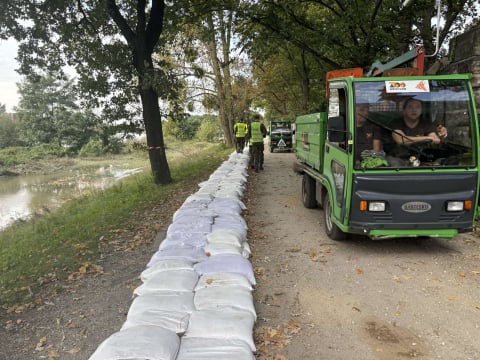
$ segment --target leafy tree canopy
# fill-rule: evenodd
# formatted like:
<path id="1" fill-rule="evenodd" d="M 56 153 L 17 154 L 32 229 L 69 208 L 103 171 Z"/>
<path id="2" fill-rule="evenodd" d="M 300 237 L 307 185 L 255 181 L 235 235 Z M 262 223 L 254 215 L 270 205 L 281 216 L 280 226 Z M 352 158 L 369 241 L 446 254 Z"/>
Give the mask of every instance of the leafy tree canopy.
<path id="1" fill-rule="evenodd" d="M 377 59 L 385 63 L 406 52 L 416 45 L 423 44 L 427 54 L 434 54 L 436 41 L 441 45 L 447 44 L 450 38 L 464 30 L 466 18 L 478 18 L 474 0 L 462 0 L 442 1 L 441 12 L 442 24 L 436 40 L 436 21 L 431 19 L 437 14 L 433 0 L 415 0 L 406 8 L 401 7 L 402 1 L 396 0 L 307 0 L 303 1 L 289 0 L 260 0 L 246 2 L 240 11 L 244 12 L 241 33 L 242 45 L 248 52 L 254 64 L 254 78 L 258 82 L 267 111 L 280 114 L 303 112 L 309 112 L 322 106 L 326 72 L 335 69 L 361 67 L 368 70 L 371 64 Z M 427 57 L 427 66 L 435 61 L 438 56 L 443 55 L 441 50 L 437 57 Z"/>
<path id="2" fill-rule="evenodd" d="M 20 121 L 20 133 L 23 140 L 29 145 L 48 144 L 54 144 L 67 147 L 74 151 L 80 149 L 96 132 L 98 120 L 92 111 L 85 110 L 80 111 L 74 89 L 73 80 L 59 74 L 54 76 L 50 74 L 43 77 L 39 76 L 27 77 L 19 86 L 20 102 L 17 110 Z"/>

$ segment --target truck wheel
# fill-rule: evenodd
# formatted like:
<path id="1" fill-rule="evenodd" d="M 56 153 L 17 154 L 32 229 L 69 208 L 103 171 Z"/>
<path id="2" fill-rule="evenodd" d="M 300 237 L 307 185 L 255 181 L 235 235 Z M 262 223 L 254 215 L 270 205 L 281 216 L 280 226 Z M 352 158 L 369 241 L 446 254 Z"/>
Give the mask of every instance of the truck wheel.
<path id="1" fill-rule="evenodd" d="M 315 181 L 312 177 L 305 173 L 303 174 L 302 185 L 302 199 L 304 206 L 305 207 L 311 209 L 311 208 L 315 208 L 317 206 L 316 197 L 316 185 Z"/>
<path id="2" fill-rule="evenodd" d="M 344 232 L 340 230 L 340 229 L 332 220 L 332 208 L 328 193 L 325 196 L 323 203 L 325 222 L 325 226 L 326 232 L 329 238 L 333 240 L 339 241 L 340 240 L 344 240 L 346 236 Z"/>

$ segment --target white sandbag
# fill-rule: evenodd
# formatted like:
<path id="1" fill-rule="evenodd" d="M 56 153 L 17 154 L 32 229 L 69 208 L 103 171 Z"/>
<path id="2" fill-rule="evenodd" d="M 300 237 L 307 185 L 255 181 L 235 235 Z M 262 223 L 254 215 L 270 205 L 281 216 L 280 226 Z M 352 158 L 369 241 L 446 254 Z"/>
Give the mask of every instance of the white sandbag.
<path id="1" fill-rule="evenodd" d="M 211 209 L 209 214 L 205 213 L 204 214 L 198 213 L 188 213 L 190 214 L 184 213 L 185 214 L 180 213 L 177 217 L 173 222 L 173 223 L 177 224 L 181 223 L 186 224 L 190 224 L 200 222 L 206 224 L 213 224 L 213 220 L 214 216 L 212 215 L 213 211 Z"/>
<path id="2" fill-rule="evenodd" d="M 201 206 L 195 206 L 189 207 L 185 206 L 180 208 L 174 213 L 173 218 L 173 222 L 179 221 L 181 219 L 185 217 L 191 217 L 195 216 L 208 217 L 212 219 L 216 214 L 214 210 Z"/>
<path id="3" fill-rule="evenodd" d="M 198 263 L 194 265 L 194 269 L 199 275 L 203 275 L 213 273 L 238 273 L 246 277 L 250 282 L 252 286 L 256 284 L 252 265 L 249 261 L 240 255 L 224 254 L 209 257 L 204 261 Z"/>
<path id="4" fill-rule="evenodd" d="M 203 311 L 195 311 L 191 314 L 188 327 L 184 337 L 187 338 L 193 338 L 204 337 L 229 340 L 240 340 L 246 342 L 254 353 L 256 350 L 253 338 L 253 334 L 254 318 L 251 313 L 246 311 L 205 310 Z"/>
<path id="5" fill-rule="evenodd" d="M 147 265 L 147 267 L 153 266 L 156 263 L 161 260 L 170 259 L 180 259 L 190 261 L 194 263 L 206 260 L 209 257 L 204 252 L 203 248 L 199 247 L 187 246 L 170 246 L 166 248 L 155 252 Z"/>
<path id="6" fill-rule="evenodd" d="M 195 308 L 200 311 L 207 310 L 241 310 L 250 312 L 256 321 L 256 313 L 252 294 L 250 290 L 240 287 L 236 288 L 232 287 L 217 287 L 204 288 L 195 292 L 194 301 Z"/>
<path id="7" fill-rule="evenodd" d="M 220 243 L 210 243 L 212 244 L 207 244 L 204 248 L 205 252 L 207 256 L 211 256 L 221 254 L 235 254 L 242 255 L 242 247 L 240 247 L 236 245 Z"/>
<path id="8" fill-rule="evenodd" d="M 197 202 L 210 202 L 213 198 L 214 197 L 210 194 L 200 194 L 196 193 L 191 195 L 185 200 L 186 203 Z"/>
<path id="9" fill-rule="evenodd" d="M 228 183 L 230 184 L 221 184 L 218 190 L 215 194 L 218 197 L 225 198 L 232 197 L 233 199 L 234 195 L 237 199 L 242 199 L 245 191 L 245 187 L 241 185 L 233 183 Z M 232 196 L 223 196 L 223 194 L 230 194 L 231 192 Z"/>
<path id="10" fill-rule="evenodd" d="M 219 198 L 215 198 L 208 206 L 208 208 L 214 210 L 218 214 L 234 214 L 238 215 L 242 213 L 246 208 L 245 204 L 241 200 L 235 199 Z"/>
<path id="11" fill-rule="evenodd" d="M 200 188 L 198 192 L 214 194 L 218 189 L 218 183 L 213 181 L 207 181 L 209 182 L 204 182 L 204 183 L 200 185 Z"/>
<path id="12" fill-rule="evenodd" d="M 222 214 L 218 216 L 215 219 L 214 223 L 220 222 L 224 222 L 232 224 L 232 223 L 237 224 L 242 226 L 243 228 L 248 229 L 248 227 L 244 218 L 240 216 L 226 214 Z"/>
<path id="13" fill-rule="evenodd" d="M 132 326 L 143 325 L 151 325 L 163 327 L 178 334 L 183 334 L 187 329 L 190 313 L 194 311 L 193 293 L 187 292 L 167 292 L 163 294 L 138 296 L 133 301 L 129 309 L 126 320 L 122 327 L 122 330 Z"/>
<path id="14" fill-rule="evenodd" d="M 140 296 L 150 294 L 152 295 L 167 291 L 193 291 L 198 280 L 198 276 L 195 271 L 187 270 L 172 270 L 156 273 L 141 285 L 134 290 L 134 294 Z"/>
<path id="15" fill-rule="evenodd" d="M 235 191 L 228 190 L 230 191 L 223 190 L 225 191 L 219 191 L 215 193 L 215 196 L 219 198 L 226 198 L 237 199 L 239 200 L 243 197 Z"/>
<path id="16" fill-rule="evenodd" d="M 241 232 L 231 229 L 223 229 L 219 230 L 215 230 L 206 235 L 208 244 L 227 244 L 236 246 L 241 247 L 246 238 Z"/>
<path id="17" fill-rule="evenodd" d="M 177 356 L 177 360 L 256 360 L 248 344 L 240 340 L 215 339 L 205 338 L 182 338 L 181 341 L 180 350 Z"/>
<path id="18" fill-rule="evenodd" d="M 167 230 L 167 236 L 171 236 L 172 234 L 195 233 L 207 233 L 211 232 L 212 221 L 211 223 L 208 218 L 206 220 L 202 217 L 198 217 L 196 221 L 190 222 L 189 223 L 177 222 L 170 224 Z"/>
<path id="19" fill-rule="evenodd" d="M 103 341 L 90 358 L 90 360 L 115 360 L 138 359 L 163 360 L 172 360 L 176 359 L 180 343 L 179 337 L 173 332 L 160 327 L 144 325 L 131 327 L 113 334 L 110 337 Z"/>
<path id="20" fill-rule="evenodd" d="M 253 290 L 252 286 L 250 282 L 244 275 L 236 273 L 211 273 L 209 274 L 203 275 L 200 277 L 194 290 L 197 291 L 204 288 L 217 287 L 226 287 L 224 288 L 233 287 L 240 287 L 249 290 Z"/>
<path id="21" fill-rule="evenodd" d="M 199 199 L 187 198 L 182 205 L 181 208 L 188 208 L 192 207 L 201 208 L 208 208 L 208 205 L 211 203 L 212 199 Z"/>
<path id="22" fill-rule="evenodd" d="M 133 314 L 142 312 L 149 309 L 172 311 L 187 313 L 189 314 L 195 310 L 194 301 L 194 292 L 189 292 L 166 291 L 162 292 L 135 297 L 128 311 L 127 317 Z"/>
<path id="23" fill-rule="evenodd" d="M 166 249 L 166 248 L 174 246 L 176 247 L 181 246 L 202 247 L 207 244 L 207 233 L 201 233 L 179 232 L 167 234 L 166 238 L 162 241 L 159 247 L 160 250 Z"/>
<path id="24" fill-rule="evenodd" d="M 247 228 L 238 222 L 218 218 L 212 226 L 212 228 L 211 232 L 221 231 L 224 230 L 233 231 L 240 235 L 242 239 L 246 239 L 247 235 Z"/>
<path id="25" fill-rule="evenodd" d="M 242 256 L 247 259 L 249 258 L 251 254 L 251 250 L 249 244 L 246 242 L 245 241 L 242 245 Z"/>
<path id="26" fill-rule="evenodd" d="M 122 326 L 121 330 L 137 326 L 144 325 L 154 326 L 163 328 L 173 332 L 179 335 L 183 335 L 185 332 L 188 326 L 190 314 L 182 312 L 150 309 L 142 312 L 135 313 L 128 317 Z"/>
<path id="27" fill-rule="evenodd" d="M 163 271 L 176 270 L 193 270 L 193 262 L 187 260 L 179 259 L 165 259 L 157 262 L 151 266 L 146 268 L 140 275 L 140 279 L 143 281 L 147 280 L 150 277 L 155 273 Z"/>
<path id="28" fill-rule="evenodd" d="M 238 254 L 242 256 L 247 259 L 250 257 L 251 251 L 249 246 L 247 242 L 243 242 L 241 248 L 236 245 L 220 243 L 213 243 L 205 245 L 204 249 L 207 256 L 211 256 L 221 254 Z"/>

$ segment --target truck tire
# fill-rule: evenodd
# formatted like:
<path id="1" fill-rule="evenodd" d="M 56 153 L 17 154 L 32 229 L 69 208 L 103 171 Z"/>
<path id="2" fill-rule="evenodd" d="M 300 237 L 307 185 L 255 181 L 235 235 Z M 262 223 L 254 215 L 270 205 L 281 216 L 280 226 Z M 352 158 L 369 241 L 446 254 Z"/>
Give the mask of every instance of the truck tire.
<path id="1" fill-rule="evenodd" d="M 330 239 L 337 241 L 343 240 L 346 238 L 346 234 L 342 231 L 340 229 L 332 220 L 332 208 L 330 200 L 328 193 L 326 193 L 323 203 L 325 223 L 325 227 L 326 233 Z"/>
<path id="2" fill-rule="evenodd" d="M 302 201 L 305 208 L 307 208 L 311 209 L 316 207 L 317 206 L 316 197 L 316 185 L 315 181 L 312 177 L 305 173 L 303 174 L 302 185 Z"/>

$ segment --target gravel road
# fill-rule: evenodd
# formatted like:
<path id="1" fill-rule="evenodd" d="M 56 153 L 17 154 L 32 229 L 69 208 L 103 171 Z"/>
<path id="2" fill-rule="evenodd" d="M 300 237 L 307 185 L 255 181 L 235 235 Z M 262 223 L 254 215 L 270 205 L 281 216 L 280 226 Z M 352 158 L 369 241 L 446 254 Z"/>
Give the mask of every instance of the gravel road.
<path id="1" fill-rule="evenodd" d="M 257 174 L 252 172 L 249 178 L 248 209 L 246 216 L 258 285 L 254 295 L 258 319 L 255 331 L 259 359 L 295 360 L 344 359 L 368 360 L 377 359 L 385 360 L 414 358 L 423 359 L 480 359 L 480 239 L 473 234 L 463 234 L 452 240 L 426 238 L 373 241 L 365 238 L 355 238 L 340 242 L 331 241 L 325 234 L 322 209 L 304 209 L 301 200 L 301 178 L 291 170 L 295 154 L 265 152 L 265 170 Z"/>

